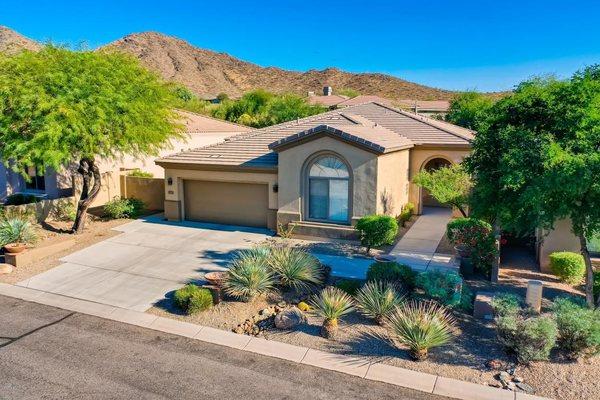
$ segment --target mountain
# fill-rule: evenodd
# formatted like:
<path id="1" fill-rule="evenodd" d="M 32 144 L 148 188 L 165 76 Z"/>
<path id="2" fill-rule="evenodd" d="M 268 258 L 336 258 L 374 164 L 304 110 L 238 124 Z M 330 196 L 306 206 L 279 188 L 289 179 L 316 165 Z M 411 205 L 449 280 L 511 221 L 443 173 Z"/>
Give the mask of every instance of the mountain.
<path id="1" fill-rule="evenodd" d="M 5 52 L 9 54 L 14 54 L 14 53 L 24 49 L 36 51 L 41 47 L 40 44 L 4 26 L 0 26 L 0 52 Z"/>
<path id="2" fill-rule="evenodd" d="M 384 74 L 374 73 L 348 73 L 335 68 L 302 72 L 289 71 L 274 67 L 262 67 L 236 58 L 224 53 L 220 53 L 195 47 L 185 41 L 155 32 L 145 32 L 126 36 L 106 46 L 129 53 L 140 59 L 147 67 L 158 72 L 166 79 L 183 84 L 199 95 L 215 95 L 223 91 L 234 98 L 251 89 L 263 88 L 276 92 L 293 92 L 304 95 L 309 91 L 321 92 L 323 86 L 332 86 L 334 91 L 341 88 L 351 88 L 361 93 L 395 99 L 446 100 L 453 96 L 454 92 L 434 88 L 410 82 Z"/>
<path id="3" fill-rule="evenodd" d="M 332 68 L 302 72 L 289 71 L 274 67 L 263 67 L 241 60 L 229 55 L 195 47 L 183 40 L 155 32 L 146 32 L 128 35 L 105 46 L 132 54 L 150 69 L 156 71 L 165 79 L 183 84 L 199 96 L 211 96 L 223 92 L 232 97 L 237 97 L 249 90 L 262 88 L 275 92 L 293 92 L 304 95 L 310 90 L 320 94 L 323 86 L 332 86 L 334 91 L 343 88 L 353 89 L 364 95 L 375 95 L 392 99 L 449 100 L 455 93 L 410 82 L 388 75 L 376 73 L 351 73 Z M 40 44 L 8 28 L 0 26 L 0 51 L 13 53 L 22 49 L 35 50 L 41 48 Z"/>

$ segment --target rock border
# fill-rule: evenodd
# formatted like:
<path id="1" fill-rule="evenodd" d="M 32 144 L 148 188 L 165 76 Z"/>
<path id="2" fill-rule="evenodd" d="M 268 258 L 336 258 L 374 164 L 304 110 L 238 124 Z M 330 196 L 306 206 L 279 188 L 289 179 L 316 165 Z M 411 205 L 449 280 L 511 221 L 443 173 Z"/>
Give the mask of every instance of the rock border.
<path id="1" fill-rule="evenodd" d="M 546 398 L 453 379 L 370 361 L 367 357 L 341 355 L 265 339 L 235 333 L 122 308 L 4 283 L 0 283 L 0 294 L 11 297 L 64 309 L 154 330 L 272 357 L 348 374 L 370 380 L 382 382 L 436 395 L 465 400 L 551 400 Z"/>

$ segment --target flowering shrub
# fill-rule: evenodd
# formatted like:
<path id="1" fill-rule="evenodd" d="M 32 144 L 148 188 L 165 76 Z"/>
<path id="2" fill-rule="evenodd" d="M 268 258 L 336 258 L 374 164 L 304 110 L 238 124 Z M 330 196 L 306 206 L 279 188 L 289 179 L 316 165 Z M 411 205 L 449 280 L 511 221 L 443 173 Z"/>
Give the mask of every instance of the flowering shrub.
<path id="1" fill-rule="evenodd" d="M 491 225 L 484 221 L 473 218 L 459 218 L 449 222 L 447 226 L 447 236 L 449 240 L 453 245 L 466 247 L 470 250 L 472 262 L 475 268 L 487 275 L 489 275 L 494 258 L 497 252 L 495 244 L 495 239 L 493 234 Z"/>

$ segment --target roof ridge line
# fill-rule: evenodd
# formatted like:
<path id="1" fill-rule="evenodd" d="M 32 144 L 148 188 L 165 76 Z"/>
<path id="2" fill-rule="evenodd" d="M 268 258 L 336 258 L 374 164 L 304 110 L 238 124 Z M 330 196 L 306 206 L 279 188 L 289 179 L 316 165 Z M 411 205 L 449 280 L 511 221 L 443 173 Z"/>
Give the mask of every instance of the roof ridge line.
<path id="1" fill-rule="evenodd" d="M 466 135 L 462 135 L 451 131 L 447 128 L 440 124 L 441 125 L 436 124 L 436 121 L 428 117 L 412 113 L 393 107 L 385 105 L 375 101 L 369 102 L 377 105 L 408 117 L 414 120 L 421 122 L 455 136 L 469 141 L 473 141 L 473 138 Z M 469 131 L 473 135 L 475 135 L 475 131 L 455 125 L 458 128 L 463 129 Z M 447 123 L 443 121 L 439 121 L 439 122 Z"/>

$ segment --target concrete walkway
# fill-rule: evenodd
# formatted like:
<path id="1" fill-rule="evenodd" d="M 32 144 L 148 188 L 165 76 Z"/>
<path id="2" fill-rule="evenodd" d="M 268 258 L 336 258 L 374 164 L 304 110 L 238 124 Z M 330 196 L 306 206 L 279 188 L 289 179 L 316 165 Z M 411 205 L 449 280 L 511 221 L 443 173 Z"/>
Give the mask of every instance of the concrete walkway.
<path id="1" fill-rule="evenodd" d="M 394 247 L 389 254 L 396 257 L 397 261 L 408 265 L 414 269 L 420 271 L 424 271 L 430 269 L 455 269 L 458 267 L 454 263 L 451 255 L 440 254 L 436 254 L 436 250 L 445 233 L 447 224 L 451 220 L 452 212 L 450 209 L 438 207 L 425 207 L 422 214 Z"/>

